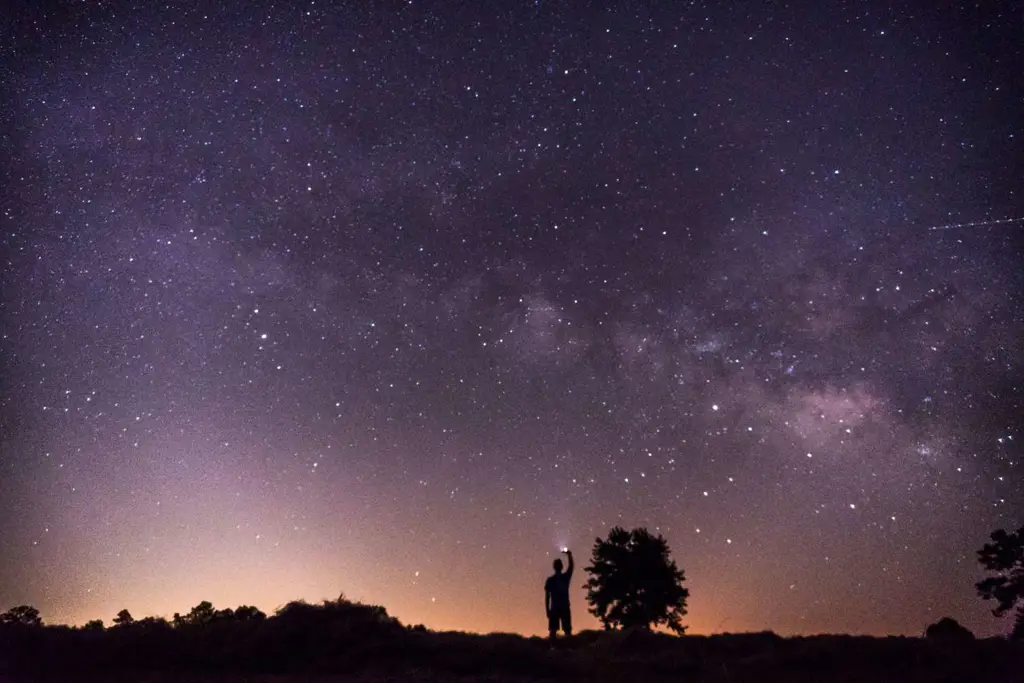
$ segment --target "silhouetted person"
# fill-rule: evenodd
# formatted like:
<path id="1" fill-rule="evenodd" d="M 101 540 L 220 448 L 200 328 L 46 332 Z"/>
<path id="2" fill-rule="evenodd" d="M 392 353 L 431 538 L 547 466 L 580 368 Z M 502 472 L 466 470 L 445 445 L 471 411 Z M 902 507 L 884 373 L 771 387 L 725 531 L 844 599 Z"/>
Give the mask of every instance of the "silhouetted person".
<path id="1" fill-rule="evenodd" d="M 554 640 L 560 627 L 566 636 L 570 636 L 572 632 L 569 592 L 570 583 L 574 568 L 574 562 L 572 552 L 567 549 L 562 551 L 568 556 L 568 569 L 563 574 L 563 564 L 560 558 L 554 560 L 553 565 L 555 573 L 545 581 L 545 608 L 548 619 L 549 637 Z"/>

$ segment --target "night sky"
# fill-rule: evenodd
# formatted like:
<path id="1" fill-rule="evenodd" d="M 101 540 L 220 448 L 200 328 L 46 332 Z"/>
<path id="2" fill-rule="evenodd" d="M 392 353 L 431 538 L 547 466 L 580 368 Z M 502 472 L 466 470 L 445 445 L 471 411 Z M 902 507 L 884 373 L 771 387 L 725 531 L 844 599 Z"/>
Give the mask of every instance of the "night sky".
<path id="1" fill-rule="evenodd" d="M 18 4 L 4 19 L 0 44 L 0 250 L 0 608 L 32 603 L 49 623 L 185 612 L 204 598 L 220 608 L 252 603 L 269 612 L 290 600 L 347 597 L 385 606 L 405 623 L 471 631 L 545 632 L 542 584 L 562 543 L 577 550 L 576 628 L 594 627 L 581 586 L 592 540 L 617 524 L 662 532 L 688 579 L 690 632 L 915 634 L 947 614 L 984 636 L 1009 630 L 975 594 L 976 552 L 994 529 L 1024 522 L 1024 161 L 1024 8 L 1014 1 L 941 9 L 880 1 L 834 3 L 512 3 L 224 3 L 136 3 Z"/>

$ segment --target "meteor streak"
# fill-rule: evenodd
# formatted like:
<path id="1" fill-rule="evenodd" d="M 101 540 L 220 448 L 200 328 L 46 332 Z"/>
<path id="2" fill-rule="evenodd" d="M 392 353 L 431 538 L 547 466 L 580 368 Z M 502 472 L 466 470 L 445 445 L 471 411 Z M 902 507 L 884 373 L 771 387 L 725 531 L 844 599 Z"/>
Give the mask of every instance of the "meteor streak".
<path id="1" fill-rule="evenodd" d="M 1024 217 L 1017 217 L 1013 218 L 1008 218 L 988 220 L 962 223 L 933 226 L 929 228 L 930 231 L 947 230 L 991 226 L 1021 222 L 1024 222 Z"/>

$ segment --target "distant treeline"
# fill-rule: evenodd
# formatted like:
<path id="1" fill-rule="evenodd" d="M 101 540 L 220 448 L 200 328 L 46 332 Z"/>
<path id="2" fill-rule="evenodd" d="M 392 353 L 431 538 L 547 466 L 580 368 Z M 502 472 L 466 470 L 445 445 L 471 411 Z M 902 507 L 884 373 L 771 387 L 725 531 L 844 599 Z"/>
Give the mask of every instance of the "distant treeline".
<path id="1" fill-rule="evenodd" d="M 276 674 L 305 679 L 315 675 L 352 674 L 406 680 L 447 680 L 476 677 L 497 681 L 535 680 L 637 681 L 773 682 L 920 681 L 1024 682 L 1024 645 L 1002 638 L 978 640 L 948 625 L 933 630 L 927 638 L 826 636 L 784 639 L 772 633 L 705 636 L 675 636 L 642 630 L 587 631 L 553 645 L 548 640 L 505 634 L 479 635 L 431 632 L 421 626 L 406 627 L 380 607 L 340 599 L 315 605 L 293 601 L 269 617 L 251 606 L 219 611 L 206 601 L 172 620 L 151 617 L 137 620 L 123 610 L 110 628 L 96 621 L 82 627 L 44 626 L 27 611 L 0 625 L 0 680 L 108 681 L 113 680 L 241 680 L 255 675 Z"/>

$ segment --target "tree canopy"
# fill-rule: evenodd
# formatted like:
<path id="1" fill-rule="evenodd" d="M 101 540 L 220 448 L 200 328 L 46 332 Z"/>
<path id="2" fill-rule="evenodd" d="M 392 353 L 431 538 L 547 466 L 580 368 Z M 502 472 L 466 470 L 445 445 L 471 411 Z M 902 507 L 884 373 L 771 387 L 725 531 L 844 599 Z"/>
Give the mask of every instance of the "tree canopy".
<path id="1" fill-rule="evenodd" d="M 974 636 L 972 632 L 957 621 L 950 617 L 943 617 L 938 621 L 928 626 L 925 632 L 926 637 L 933 640 L 950 641 L 958 641 L 973 640 Z"/>
<path id="2" fill-rule="evenodd" d="M 254 606 L 243 605 L 235 609 L 233 613 L 234 619 L 242 621 L 251 620 L 262 620 L 266 618 L 266 614 Z"/>
<path id="3" fill-rule="evenodd" d="M 686 631 L 680 620 L 686 613 L 685 607 L 689 592 L 683 585 L 684 575 L 671 558 L 667 541 L 660 535 L 652 535 L 645 527 L 629 531 L 615 526 L 610 532 L 607 539 L 596 538 L 592 551 L 591 565 L 584 569 L 591 575 L 586 584 L 591 613 L 599 619 L 606 629 L 636 627 L 649 629 L 653 626 L 663 625 L 680 634 Z"/>
<path id="4" fill-rule="evenodd" d="M 1024 526 L 1009 534 L 1001 528 L 990 535 L 991 542 L 986 544 L 978 552 L 979 561 L 986 570 L 995 574 L 977 583 L 976 587 L 981 597 L 986 600 L 995 600 L 997 604 L 993 611 L 996 616 L 1002 616 L 1018 605 L 1018 613 L 1013 632 L 1013 637 L 1024 639 Z"/>
<path id="5" fill-rule="evenodd" d="M 177 613 L 173 614 L 173 622 L 174 626 L 202 626 L 211 623 L 214 619 L 217 613 L 210 601 L 202 601 L 193 607 L 187 615 L 183 616 Z"/>
<path id="6" fill-rule="evenodd" d="M 0 615 L 0 624 L 4 624 L 28 626 L 42 626 L 42 620 L 37 609 L 28 605 L 20 605 L 12 608 L 6 612 Z"/>

